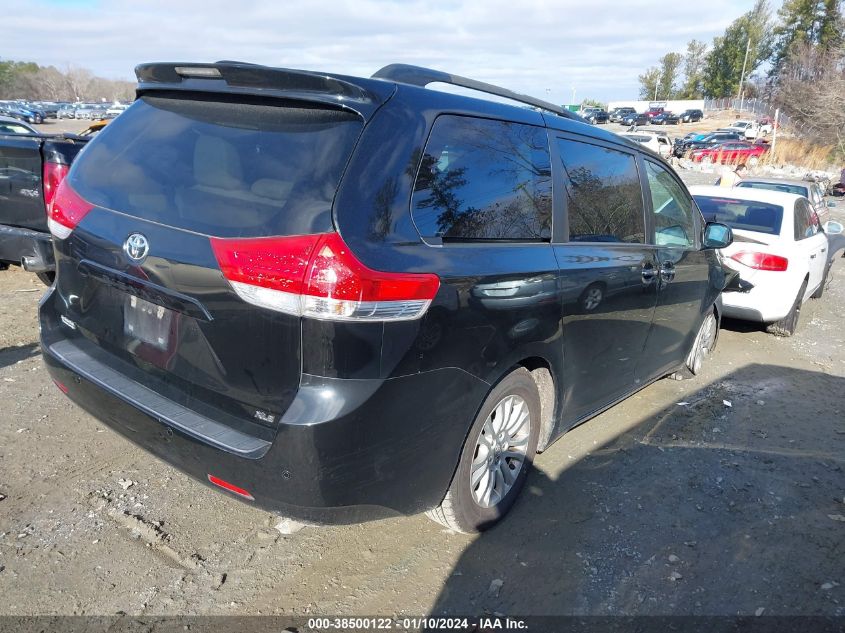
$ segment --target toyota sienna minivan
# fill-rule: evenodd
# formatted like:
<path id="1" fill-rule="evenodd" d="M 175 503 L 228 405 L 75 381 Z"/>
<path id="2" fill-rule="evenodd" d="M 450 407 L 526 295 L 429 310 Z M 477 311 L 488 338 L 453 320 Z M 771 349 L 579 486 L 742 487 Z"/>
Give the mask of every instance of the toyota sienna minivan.
<path id="1" fill-rule="evenodd" d="M 653 381 L 686 367 L 694 373 L 716 341 L 724 276 L 713 249 L 731 243 L 729 228 L 706 224 L 683 183 L 660 157 L 551 104 L 442 72 L 401 65 L 388 66 L 369 79 L 225 62 L 213 64 L 153 64 L 138 66 L 137 101 L 87 145 L 58 191 L 49 216 L 57 263 L 57 280 L 40 305 L 43 355 L 55 382 L 73 401 L 131 441 L 196 478 L 241 500 L 304 522 L 343 523 L 422 512 L 453 529 L 468 532 L 486 529 L 508 511 L 524 482 L 534 455 L 569 430 Z M 517 106 L 433 90 L 426 85 L 439 82 L 512 99 Z"/>

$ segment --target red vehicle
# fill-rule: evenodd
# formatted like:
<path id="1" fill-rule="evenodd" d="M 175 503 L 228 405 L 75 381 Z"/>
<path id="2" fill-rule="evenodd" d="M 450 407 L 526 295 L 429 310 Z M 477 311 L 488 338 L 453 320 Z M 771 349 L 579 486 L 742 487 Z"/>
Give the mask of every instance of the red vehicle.
<path id="1" fill-rule="evenodd" d="M 662 107 L 655 107 L 657 108 L 652 108 L 648 110 L 645 114 L 648 118 L 650 120 L 656 116 L 663 113 L 666 109 Z"/>
<path id="2" fill-rule="evenodd" d="M 767 152 L 769 148 L 768 144 L 756 144 L 735 141 L 725 143 L 712 147 L 693 150 L 690 156 L 694 162 L 708 162 L 756 165 L 760 157 Z"/>

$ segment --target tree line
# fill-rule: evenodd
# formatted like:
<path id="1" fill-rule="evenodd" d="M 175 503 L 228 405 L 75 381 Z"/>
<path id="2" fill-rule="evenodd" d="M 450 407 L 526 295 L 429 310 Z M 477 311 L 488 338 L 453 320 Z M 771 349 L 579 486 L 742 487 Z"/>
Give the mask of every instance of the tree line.
<path id="1" fill-rule="evenodd" d="M 800 126 L 808 139 L 822 145 L 833 146 L 838 156 L 845 156 L 845 23 L 842 0 L 785 0 L 774 16 L 766 0 L 757 0 L 752 9 L 735 20 L 709 46 L 697 40 L 689 41 L 685 55 L 670 51 L 660 59 L 658 64 L 639 76 L 641 98 L 651 100 L 739 97 L 758 97 L 779 108 Z"/>
<path id="2" fill-rule="evenodd" d="M 70 67 L 63 71 L 53 66 L 41 66 L 33 62 L 6 60 L 0 60 L 0 99 L 25 99 L 35 101 L 55 101 L 66 102 L 89 101 L 132 101 L 135 93 L 135 83 L 121 80 L 111 80 L 96 76 L 90 71 L 84 68 Z"/>
<path id="3" fill-rule="evenodd" d="M 641 98 L 651 100 L 716 98 L 737 96 L 743 76 L 748 82 L 743 91 L 746 96 L 773 95 L 787 81 L 806 74 L 807 63 L 814 67 L 809 74 L 821 72 L 822 62 L 834 65 L 845 62 L 842 52 L 844 42 L 842 0 L 785 0 L 775 18 L 766 0 L 757 0 L 752 9 L 732 22 L 722 35 L 715 37 L 710 46 L 696 39 L 688 42 L 685 53 L 670 52 L 661 57 L 657 65 L 648 69 L 639 77 Z"/>

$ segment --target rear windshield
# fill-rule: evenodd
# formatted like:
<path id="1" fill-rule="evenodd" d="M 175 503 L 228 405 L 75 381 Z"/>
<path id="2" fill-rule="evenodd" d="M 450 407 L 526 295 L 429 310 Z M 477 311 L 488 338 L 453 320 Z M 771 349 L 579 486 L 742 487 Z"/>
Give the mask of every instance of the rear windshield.
<path id="1" fill-rule="evenodd" d="M 777 205 L 754 201 L 698 195 L 694 197 L 706 221 L 723 223 L 733 228 L 775 235 L 780 233 L 783 214 L 783 207 Z"/>
<path id="2" fill-rule="evenodd" d="M 143 96 L 103 130 L 74 164 L 70 177 L 73 188 L 90 203 L 141 218 L 205 234 L 223 237 L 306 234 L 331 230 L 331 206 L 343 170 L 364 123 L 356 115 L 322 108 L 286 106 L 278 102 L 259 103 Z"/>
<path id="3" fill-rule="evenodd" d="M 808 197 L 808 191 L 807 187 L 797 185 L 781 183 L 771 183 L 747 181 L 742 181 L 735 186 L 746 188 L 770 190 Z"/>

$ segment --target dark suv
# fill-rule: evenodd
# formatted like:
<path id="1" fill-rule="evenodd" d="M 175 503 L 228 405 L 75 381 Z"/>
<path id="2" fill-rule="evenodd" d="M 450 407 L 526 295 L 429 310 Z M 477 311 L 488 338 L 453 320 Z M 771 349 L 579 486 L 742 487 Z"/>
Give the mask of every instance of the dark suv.
<path id="1" fill-rule="evenodd" d="M 636 110 L 632 107 L 616 107 L 609 113 L 608 118 L 610 122 L 614 122 L 621 123 L 623 118 L 628 115 L 636 115 Z"/>
<path id="2" fill-rule="evenodd" d="M 725 142 L 744 140 L 739 133 L 733 132 L 723 132 L 717 131 L 709 134 L 695 135 L 689 138 L 681 138 L 676 140 L 673 146 L 673 155 L 677 157 L 683 157 L 693 150 L 698 149 L 702 149 L 715 146 Z"/>
<path id="3" fill-rule="evenodd" d="M 724 276 L 712 248 L 730 243 L 729 228 L 705 223 L 683 184 L 660 157 L 553 105 L 449 74 L 403 65 L 388 66 L 369 79 L 223 62 L 216 64 L 155 64 L 138 66 L 138 100 L 91 141 L 58 190 L 50 212 L 58 278 L 40 305 L 44 358 L 59 389 L 100 420 L 144 448 L 207 484 L 274 512 L 312 522 L 349 522 L 422 511 L 458 531 L 484 530 L 507 511 L 523 484 L 534 455 L 566 431 L 640 388 L 686 365 L 695 372 L 715 342 Z M 533 109 L 425 89 L 432 82 L 450 83 L 522 101 Z"/>
<path id="4" fill-rule="evenodd" d="M 585 109 L 579 114 L 591 124 L 604 124 L 608 123 L 609 117 L 608 113 L 604 109 L 595 107 Z"/>
<path id="5" fill-rule="evenodd" d="M 684 123 L 695 122 L 701 121 L 704 117 L 703 111 L 699 109 L 688 109 L 681 113 L 679 116 L 680 121 Z"/>

